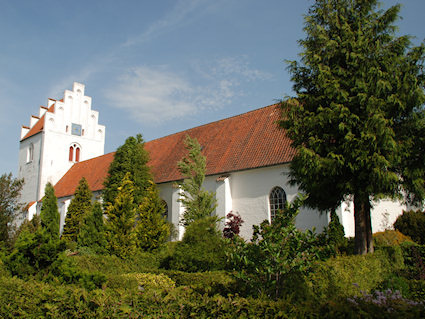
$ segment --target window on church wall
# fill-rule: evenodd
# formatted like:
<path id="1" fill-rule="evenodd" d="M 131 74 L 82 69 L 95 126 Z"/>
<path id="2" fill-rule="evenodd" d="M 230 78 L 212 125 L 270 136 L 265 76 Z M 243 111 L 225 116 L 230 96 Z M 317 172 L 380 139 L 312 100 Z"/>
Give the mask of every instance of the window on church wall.
<path id="1" fill-rule="evenodd" d="M 72 146 L 70 146 L 69 151 L 69 161 L 73 161 L 74 147 Z"/>
<path id="2" fill-rule="evenodd" d="M 75 150 L 75 162 L 79 162 L 80 160 L 80 149 L 78 146 Z"/>
<path id="3" fill-rule="evenodd" d="M 270 217 L 272 223 L 278 211 L 284 209 L 286 201 L 286 194 L 284 190 L 280 187 L 276 186 L 271 191 L 269 196 L 270 212 Z"/>
<path id="4" fill-rule="evenodd" d="M 74 144 L 70 146 L 69 151 L 69 161 L 72 162 L 79 162 L 80 160 L 81 149 L 79 145 L 75 144 Z"/>
<path id="5" fill-rule="evenodd" d="M 28 163 L 33 161 L 34 151 L 34 146 L 31 142 L 27 150 L 27 163 Z"/>

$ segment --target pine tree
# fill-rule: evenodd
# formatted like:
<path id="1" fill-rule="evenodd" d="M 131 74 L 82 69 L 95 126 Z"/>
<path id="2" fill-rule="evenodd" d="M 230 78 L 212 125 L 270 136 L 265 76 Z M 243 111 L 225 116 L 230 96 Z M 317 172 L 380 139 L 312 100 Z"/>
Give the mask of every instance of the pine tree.
<path id="1" fill-rule="evenodd" d="M 42 229 L 44 229 L 49 236 L 53 239 L 59 239 L 60 216 L 58 211 L 57 200 L 54 189 L 51 183 L 47 183 L 45 189 L 45 195 L 42 201 L 42 205 L 40 215 Z"/>
<path id="2" fill-rule="evenodd" d="M 91 201 L 92 197 L 92 193 L 89 187 L 87 180 L 83 177 L 79 182 L 79 184 L 76 189 L 74 197 L 71 202 L 68 208 L 67 214 L 65 219 L 65 223 L 62 235 L 63 239 L 68 242 L 76 242 L 85 217 L 90 213 L 92 209 L 92 205 Z"/>
<path id="3" fill-rule="evenodd" d="M 144 251 L 149 251 L 159 247 L 163 243 L 165 242 L 170 234 L 170 226 L 163 216 L 165 209 L 164 205 L 159 195 L 159 191 L 153 181 L 150 181 L 150 186 L 147 190 L 147 194 L 138 208 L 136 232 L 137 236 L 137 246 Z"/>
<path id="4" fill-rule="evenodd" d="M 99 202 L 95 202 L 93 206 L 92 211 L 88 214 L 84 220 L 83 224 L 80 231 L 78 235 L 78 247 L 87 247 L 91 249 L 97 253 L 101 253 L 105 250 L 106 244 L 102 206 Z"/>
<path id="5" fill-rule="evenodd" d="M 130 173 L 129 178 L 133 183 L 134 187 L 134 202 L 136 206 L 141 203 L 146 194 L 146 190 L 149 186 L 149 180 L 152 180 L 150 169 L 147 165 L 149 158 L 149 153 L 144 148 L 144 141 L 141 134 L 139 134 L 135 137 L 131 137 L 127 138 L 124 144 L 118 148 L 114 156 L 114 159 L 110 166 L 107 177 L 104 183 L 105 188 L 103 192 L 103 200 L 105 207 L 114 202 L 118 192 L 118 188 L 121 184 L 126 173 Z"/>
<path id="6" fill-rule="evenodd" d="M 113 203 L 108 206 L 106 210 L 107 218 L 105 224 L 105 235 L 107 242 L 107 248 L 109 252 L 122 258 L 129 256 L 135 252 L 136 248 L 135 218 L 136 210 L 133 197 L 134 189 L 133 183 L 130 179 L 130 173 L 125 174 L 120 187 L 118 187 L 118 192 Z"/>
<path id="7" fill-rule="evenodd" d="M 309 206 L 331 211 L 338 207 L 342 201 L 352 198 L 354 202 L 355 242 L 357 253 L 362 254 L 373 251 L 370 211 L 374 200 L 386 196 L 394 197 L 408 194 L 408 199 L 421 203 L 425 195 L 425 168 L 423 160 L 423 151 L 425 144 L 425 118 L 422 106 L 425 101 L 424 90 L 425 79 L 423 71 L 424 46 L 411 48 L 409 36 L 395 37 L 394 33 L 400 7 L 396 5 L 385 11 L 377 10 L 378 0 L 317 0 L 306 17 L 305 27 L 306 39 L 299 41 L 304 49 L 301 55 L 301 62 L 291 61 L 289 67 L 297 97 L 282 103 L 283 110 L 281 123 L 292 140 L 297 153 L 291 164 L 290 180 L 309 195 L 307 202 Z"/>
<path id="8" fill-rule="evenodd" d="M 178 168 L 185 178 L 179 185 L 182 189 L 180 202 L 184 205 L 185 211 L 180 222 L 182 225 L 186 226 L 195 220 L 200 219 L 204 217 L 211 216 L 217 206 L 217 202 L 215 198 L 215 193 L 207 191 L 202 187 L 205 178 L 206 166 L 206 158 L 202 155 L 200 143 L 195 138 L 193 139 L 186 135 L 185 146 L 189 154 L 181 159 L 178 163 Z"/>

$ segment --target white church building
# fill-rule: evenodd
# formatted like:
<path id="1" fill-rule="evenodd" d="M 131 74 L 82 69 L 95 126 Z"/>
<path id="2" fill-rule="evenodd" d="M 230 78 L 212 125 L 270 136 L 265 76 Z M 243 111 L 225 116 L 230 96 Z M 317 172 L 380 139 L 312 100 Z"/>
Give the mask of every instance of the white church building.
<path id="1" fill-rule="evenodd" d="M 297 188 L 288 184 L 289 165 L 295 152 L 291 145 L 291 141 L 277 125 L 280 114 L 279 105 L 273 105 L 190 129 L 144 143 L 150 154 L 150 165 L 161 197 L 167 204 L 167 219 L 178 227 L 180 239 L 184 231 L 178 224 L 184 208 L 179 200 L 181 190 L 174 183 L 182 179 L 176 163 L 186 154 L 183 141 L 187 135 L 197 139 L 207 160 L 207 170 L 204 186 L 207 190 L 215 192 L 218 204 L 215 214 L 224 218 L 230 211 L 239 213 L 244 221 L 240 234 L 248 240 L 252 234 L 252 226 L 260 224 L 264 220 L 272 221 L 277 210 L 283 207 L 284 201 L 292 201 L 299 192 Z M 82 177 L 86 178 L 95 198 L 100 199 L 104 180 L 115 153 L 104 154 L 105 126 L 98 124 L 99 113 L 91 109 L 93 99 L 85 95 L 85 85 L 75 82 L 72 91 L 66 90 L 62 100 L 49 99 L 46 107 L 40 107 L 39 116 L 31 116 L 30 126 L 22 126 L 19 154 L 19 178 L 25 178 L 25 183 L 22 193 L 22 202 L 28 203 L 28 219 L 39 211 L 46 183 L 50 182 L 54 185 L 61 217 L 61 229 L 63 228 L 66 212 L 79 181 Z M 381 231 L 390 226 L 406 207 L 390 200 L 383 200 L 374 205 L 372 216 L 372 232 Z M 319 233 L 329 222 L 329 215 L 311 209 L 303 208 L 297 217 L 296 224 L 300 229 L 310 229 L 314 227 Z M 354 236 L 354 224 L 353 203 L 347 202 L 340 206 L 337 213 L 347 236 Z"/>

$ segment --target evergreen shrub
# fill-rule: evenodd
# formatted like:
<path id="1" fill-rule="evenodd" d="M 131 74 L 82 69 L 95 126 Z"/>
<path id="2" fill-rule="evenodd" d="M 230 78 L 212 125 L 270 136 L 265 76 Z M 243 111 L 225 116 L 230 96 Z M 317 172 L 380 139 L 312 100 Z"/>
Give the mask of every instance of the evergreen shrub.
<path id="1" fill-rule="evenodd" d="M 404 235 L 404 234 L 397 230 L 386 230 L 382 232 L 373 233 L 374 244 L 378 247 L 383 246 L 389 246 L 400 245 L 400 244 L 405 242 L 409 242 L 413 243 L 412 239 L 408 236 Z"/>
<path id="2" fill-rule="evenodd" d="M 410 210 L 410 211 L 405 212 L 397 218 L 394 224 L 394 228 L 404 234 L 408 236 L 412 239 L 419 244 L 424 245 L 425 243 L 425 231 L 424 233 L 425 225 L 425 213 L 419 210 L 417 211 Z"/>
<path id="3" fill-rule="evenodd" d="M 372 254 L 347 256 L 340 256 L 324 261 L 317 262 L 310 273 L 306 277 L 305 283 L 312 298 L 316 298 L 319 300 L 325 300 L 336 296 L 347 297 L 358 294 L 358 286 L 368 293 L 379 285 L 395 271 L 403 267 L 401 261 L 394 263 L 395 258 L 390 251 L 379 250 Z"/>
<path id="4" fill-rule="evenodd" d="M 172 255 L 162 261 L 161 267 L 164 268 L 191 272 L 217 270 L 224 269 L 226 262 L 225 248 L 226 248 L 225 242 L 221 235 L 221 233 L 217 228 L 217 217 L 206 217 L 194 221 L 187 227 L 182 241 L 177 244 Z"/>

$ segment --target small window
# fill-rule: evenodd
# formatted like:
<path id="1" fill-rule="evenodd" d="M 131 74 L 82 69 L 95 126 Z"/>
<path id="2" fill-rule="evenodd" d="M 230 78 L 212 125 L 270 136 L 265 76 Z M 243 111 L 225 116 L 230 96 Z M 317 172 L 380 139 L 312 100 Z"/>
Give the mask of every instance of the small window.
<path id="1" fill-rule="evenodd" d="M 286 194 L 284 190 L 280 187 L 276 186 L 271 191 L 269 196 L 270 210 L 270 218 L 272 223 L 274 219 L 279 210 L 281 210 L 285 207 L 286 199 Z"/>
<path id="2" fill-rule="evenodd" d="M 27 150 L 27 163 L 33 161 L 34 151 L 34 146 L 31 142 Z"/>
<path id="3" fill-rule="evenodd" d="M 74 147 L 72 146 L 70 146 L 69 151 L 69 161 L 73 161 Z"/>
<path id="4" fill-rule="evenodd" d="M 80 160 L 80 148 L 78 147 L 76 147 L 75 152 L 75 162 L 79 162 Z"/>
<path id="5" fill-rule="evenodd" d="M 81 147 L 79 145 L 74 143 L 74 144 L 71 145 L 69 149 L 69 161 L 74 162 L 79 162 L 80 160 L 81 151 Z"/>

